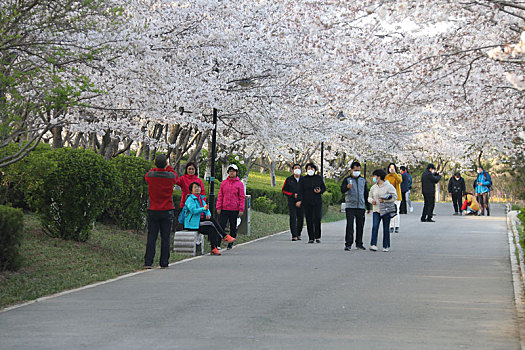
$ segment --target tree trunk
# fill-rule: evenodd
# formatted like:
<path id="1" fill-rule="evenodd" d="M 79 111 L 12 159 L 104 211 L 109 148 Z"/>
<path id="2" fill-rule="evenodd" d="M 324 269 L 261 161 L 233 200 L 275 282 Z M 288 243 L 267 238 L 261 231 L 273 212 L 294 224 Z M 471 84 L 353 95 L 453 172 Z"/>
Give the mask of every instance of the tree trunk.
<path id="1" fill-rule="evenodd" d="M 63 127 L 61 126 L 54 126 L 51 130 L 52 135 L 53 139 L 52 145 L 52 149 L 56 149 L 64 147 L 63 146 L 63 142 L 62 133 Z"/>
<path id="2" fill-rule="evenodd" d="M 272 187 L 276 187 L 276 180 L 275 169 L 276 169 L 275 162 L 271 160 L 270 161 L 270 169 L 271 185 Z"/>

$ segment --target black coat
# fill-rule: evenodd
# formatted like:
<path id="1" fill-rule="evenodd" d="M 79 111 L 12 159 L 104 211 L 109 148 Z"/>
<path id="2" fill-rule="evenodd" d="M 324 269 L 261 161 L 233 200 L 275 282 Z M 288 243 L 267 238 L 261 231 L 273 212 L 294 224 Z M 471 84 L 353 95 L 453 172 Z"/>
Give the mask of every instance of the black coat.
<path id="1" fill-rule="evenodd" d="M 303 205 L 309 205 L 322 204 L 322 193 L 326 192 L 326 187 L 322 178 L 318 175 L 311 176 L 304 176 L 299 182 L 299 192 L 298 197 L 303 203 Z M 321 189 L 321 193 L 315 193 L 314 190 L 317 186 Z"/>
<path id="2" fill-rule="evenodd" d="M 435 194 L 435 184 L 439 182 L 442 176 L 436 173 L 432 173 L 428 170 L 425 170 L 422 175 L 421 177 L 422 189 L 422 193 L 425 194 Z"/>
<path id="3" fill-rule="evenodd" d="M 282 190 L 283 194 L 287 196 L 289 203 L 295 203 L 300 199 L 296 198 L 295 199 L 295 194 L 299 194 L 299 181 L 303 178 L 301 175 L 298 182 L 293 175 L 286 179 L 283 185 Z"/>
<path id="4" fill-rule="evenodd" d="M 454 176 L 449 180 L 448 187 L 448 192 L 451 193 L 458 193 L 462 195 L 466 191 L 466 187 L 464 179 L 461 176 L 457 181 Z"/>

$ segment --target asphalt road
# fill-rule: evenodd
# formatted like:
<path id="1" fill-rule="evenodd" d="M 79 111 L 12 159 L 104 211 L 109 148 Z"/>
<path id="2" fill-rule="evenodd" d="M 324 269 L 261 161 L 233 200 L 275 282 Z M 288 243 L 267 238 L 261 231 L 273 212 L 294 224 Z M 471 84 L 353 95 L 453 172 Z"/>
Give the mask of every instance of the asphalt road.
<path id="1" fill-rule="evenodd" d="M 451 206 L 439 204 L 436 209 L 436 223 L 419 223 L 420 205 L 416 203 L 416 212 L 402 216 L 401 234 L 392 238 L 392 252 L 343 251 L 345 222 L 324 224 L 322 244 L 291 243 L 289 233 L 235 248 L 219 257 L 208 256 L 173 266 L 167 270 L 153 270 L 127 278 L 0 313 L 0 349 L 230 349 L 514 349 L 520 349 L 503 205 L 495 208 L 492 217 L 451 217 Z M 364 245 L 369 246 L 371 216 L 367 216 Z"/>

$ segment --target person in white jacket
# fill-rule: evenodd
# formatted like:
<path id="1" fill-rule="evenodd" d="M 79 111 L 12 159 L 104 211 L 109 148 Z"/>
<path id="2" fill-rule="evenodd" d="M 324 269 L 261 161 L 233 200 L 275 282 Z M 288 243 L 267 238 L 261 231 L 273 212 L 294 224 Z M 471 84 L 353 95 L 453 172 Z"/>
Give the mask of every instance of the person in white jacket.
<path id="1" fill-rule="evenodd" d="M 397 192 L 394 186 L 389 183 L 389 181 L 385 181 L 386 173 L 383 169 L 377 169 L 372 174 L 374 183 L 369 192 L 368 202 L 373 205 L 373 222 L 371 243 L 369 249 L 373 251 L 377 251 L 377 241 L 380 222 L 382 221 L 383 225 L 383 251 L 386 252 L 390 251 L 390 231 L 389 227 L 391 218 L 390 213 L 382 214 L 381 206 L 387 203 L 394 203 L 397 199 Z"/>

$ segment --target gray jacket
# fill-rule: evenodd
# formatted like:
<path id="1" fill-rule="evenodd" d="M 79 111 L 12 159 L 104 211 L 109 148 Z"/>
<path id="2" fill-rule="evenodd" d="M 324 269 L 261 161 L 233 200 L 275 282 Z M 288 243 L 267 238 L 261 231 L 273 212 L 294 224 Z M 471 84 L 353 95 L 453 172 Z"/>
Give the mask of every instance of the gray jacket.
<path id="1" fill-rule="evenodd" d="M 370 210 L 370 204 L 367 200 L 369 192 L 366 180 L 361 176 L 357 177 L 359 178 L 348 177 L 344 179 L 341 185 L 341 193 L 345 194 L 345 198 L 346 208 L 363 209 Z M 351 180 L 353 185 L 351 189 L 348 189 L 347 185 Z"/>

